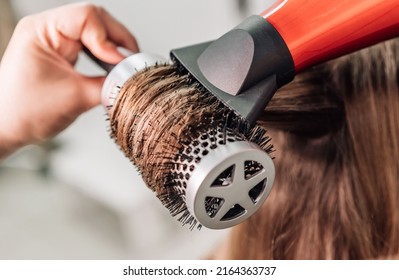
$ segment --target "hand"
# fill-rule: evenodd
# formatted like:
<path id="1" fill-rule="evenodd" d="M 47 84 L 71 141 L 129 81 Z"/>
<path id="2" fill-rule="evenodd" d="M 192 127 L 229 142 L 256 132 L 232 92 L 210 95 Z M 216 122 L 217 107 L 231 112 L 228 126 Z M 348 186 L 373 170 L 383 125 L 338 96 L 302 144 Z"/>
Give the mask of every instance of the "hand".
<path id="1" fill-rule="evenodd" d="M 42 141 L 54 136 L 68 126 L 82 113 L 100 103 L 100 93 L 104 77 L 87 77 L 75 71 L 73 67 L 84 44 L 93 54 L 103 61 L 114 64 L 118 63 L 124 57 L 117 51 L 116 46 L 122 46 L 134 52 L 139 50 L 135 39 L 126 28 L 103 9 L 94 5 L 81 3 L 64 6 L 38 14 L 25 17 L 18 23 L 0 64 L 0 158 L 24 145 Z"/>

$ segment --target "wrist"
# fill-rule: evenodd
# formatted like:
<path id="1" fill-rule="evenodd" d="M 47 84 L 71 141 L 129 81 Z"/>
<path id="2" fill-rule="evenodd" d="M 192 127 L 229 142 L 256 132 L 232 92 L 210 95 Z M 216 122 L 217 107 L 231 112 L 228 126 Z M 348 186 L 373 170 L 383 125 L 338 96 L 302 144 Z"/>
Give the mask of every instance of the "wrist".
<path id="1" fill-rule="evenodd" d="M 3 126 L 1 127 L 0 128 L 0 160 L 1 160 L 12 154 L 14 152 L 20 148 L 24 146 L 24 144 L 21 137 L 18 137 L 18 135 L 10 130 L 5 127 L 7 126 Z"/>

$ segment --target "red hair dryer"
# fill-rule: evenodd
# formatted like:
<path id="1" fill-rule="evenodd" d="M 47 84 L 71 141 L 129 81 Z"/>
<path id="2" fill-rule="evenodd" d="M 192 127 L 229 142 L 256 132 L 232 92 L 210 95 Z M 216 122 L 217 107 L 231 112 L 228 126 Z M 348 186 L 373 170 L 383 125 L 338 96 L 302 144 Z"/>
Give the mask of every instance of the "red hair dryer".
<path id="1" fill-rule="evenodd" d="M 191 73 L 205 88 L 217 97 L 226 105 L 253 125 L 277 89 L 292 80 L 295 74 L 311 66 L 335 57 L 349 53 L 399 35 L 399 1 L 391 0 L 334 0 L 330 1 L 302 0 L 279 0 L 271 7 L 257 16 L 251 16 L 235 28 L 218 39 L 213 41 L 171 51 L 171 58 L 184 69 Z"/>

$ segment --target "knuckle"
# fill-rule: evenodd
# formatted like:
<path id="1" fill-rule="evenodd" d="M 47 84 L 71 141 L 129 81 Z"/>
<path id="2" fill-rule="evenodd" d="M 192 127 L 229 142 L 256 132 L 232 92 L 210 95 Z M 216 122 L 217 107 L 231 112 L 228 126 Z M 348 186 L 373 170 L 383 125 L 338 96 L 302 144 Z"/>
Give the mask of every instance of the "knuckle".
<path id="1" fill-rule="evenodd" d="M 91 17 L 95 16 L 96 17 L 100 17 L 100 18 L 107 14 L 107 12 L 105 8 L 99 5 L 94 4 L 89 2 L 82 2 L 84 3 L 80 3 L 80 7 L 82 10 L 86 17 Z"/>
<path id="2" fill-rule="evenodd" d="M 83 3 L 79 3 L 80 8 L 85 15 L 89 16 L 97 13 L 97 6 L 89 2 L 81 2 Z"/>
<path id="3" fill-rule="evenodd" d="M 104 16 L 106 13 L 107 15 L 107 13 L 106 9 L 102 6 L 98 5 L 99 6 L 96 6 L 97 13 L 101 16 Z"/>
<path id="4" fill-rule="evenodd" d="M 34 17 L 33 15 L 29 15 L 24 17 L 19 20 L 16 26 L 16 29 L 23 29 L 27 27 L 31 26 L 34 21 Z"/>

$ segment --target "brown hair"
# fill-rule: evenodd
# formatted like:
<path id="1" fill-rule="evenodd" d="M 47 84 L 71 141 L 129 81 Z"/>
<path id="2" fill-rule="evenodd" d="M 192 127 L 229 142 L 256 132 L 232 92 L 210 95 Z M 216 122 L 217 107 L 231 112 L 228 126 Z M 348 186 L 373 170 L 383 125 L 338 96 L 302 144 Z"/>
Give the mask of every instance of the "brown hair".
<path id="1" fill-rule="evenodd" d="M 269 129 L 275 148 L 276 179 L 272 192 L 260 211 L 234 229 L 227 246 L 228 252 L 222 258 L 243 259 L 365 259 L 390 258 L 399 255 L 399 46 L 399 40 L 391 40 L 315 67 L 297 76 L 294 81 L 278 91 L 269 104 L 260 120 L 260 124 Z"/>

